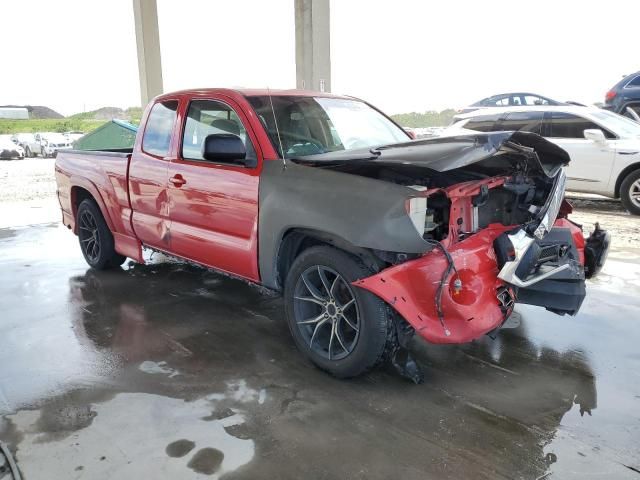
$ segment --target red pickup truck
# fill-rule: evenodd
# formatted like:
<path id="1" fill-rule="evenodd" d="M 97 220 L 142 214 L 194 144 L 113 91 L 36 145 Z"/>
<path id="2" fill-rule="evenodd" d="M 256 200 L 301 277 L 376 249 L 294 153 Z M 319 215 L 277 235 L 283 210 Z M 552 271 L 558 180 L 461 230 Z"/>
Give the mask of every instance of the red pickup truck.
<path id="1" fill-rule="evenodd" d="M 374 107 L 355 98 L 314 92 L 205 89 L 184 91 L 159 96 L 147 107 L 132 151 L 59 151 L 56 162 L 57 192 L 65 225 L 77 235 L 86 261 L 95 269 L 118 267 L 127 257 L 143 263 L 143 247 L 201 264 L 283 293 L 290 332 L 298 348 L 318 366 L 341 378 L 359 375 L 388 355 L 400 370 L 410 364 L 404 346 L 414 332 L 433 343 L 465 343 L 502 327 L 517 301 L 541 306 L 560 314 L 576 314 L 585 295 L 585 278 L 595 275 L 605 262 L 610 236 L 598 226 L 586 241 L 580 226 L 567 219 L 571 207 L 564 199 L 566 152 L 533 133 L 501 132 L 413 141 L 402 128 Z"/>

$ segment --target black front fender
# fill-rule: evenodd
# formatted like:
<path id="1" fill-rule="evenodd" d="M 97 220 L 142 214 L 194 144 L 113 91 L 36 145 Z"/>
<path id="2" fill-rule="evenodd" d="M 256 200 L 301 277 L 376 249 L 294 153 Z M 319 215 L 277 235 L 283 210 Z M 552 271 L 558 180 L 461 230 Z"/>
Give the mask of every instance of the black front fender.
<path id="1" fill-rule="evenodd" d="M 259 210 L 259 267 L 262 284 L 270 288 L 279 288 L 277 277 L 277 259 L 279 246 L 286 232 L 295 229 L 309 229 L 342 239 L 357 248 L 416 254 L 427 252 L 431 247 L 416 231 L 406 211 L 405 202 L 412 192 L 408 187 L 322 168 L 298 165 L 289 161 L 285 169 L 280 161 L 264 161 L 260 179 Z"/>

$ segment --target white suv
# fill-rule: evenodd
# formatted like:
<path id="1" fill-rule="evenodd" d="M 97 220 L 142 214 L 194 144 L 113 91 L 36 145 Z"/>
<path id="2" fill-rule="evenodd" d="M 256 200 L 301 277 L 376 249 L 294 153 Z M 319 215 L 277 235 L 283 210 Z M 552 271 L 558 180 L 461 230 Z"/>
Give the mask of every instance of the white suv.
<path id="1" fill-rule="evenodd" d="M 568 190 L 579 192 L 600 194 L 612 198 L 620 198 L 625 208 L 633 214 L 640 215 L 640 124 L 617 114 L 594 107 L 564 106 L 534 106 L 530 107 L 513 107 L 485 109 L 458 116 L 458 121 L 444 131 L 442 135 L 446 136 L 477 131 L 509 131 L 522 130 L 536 133 L 559 145 L 569 153 L 572 160 L 566 169 Z"/>

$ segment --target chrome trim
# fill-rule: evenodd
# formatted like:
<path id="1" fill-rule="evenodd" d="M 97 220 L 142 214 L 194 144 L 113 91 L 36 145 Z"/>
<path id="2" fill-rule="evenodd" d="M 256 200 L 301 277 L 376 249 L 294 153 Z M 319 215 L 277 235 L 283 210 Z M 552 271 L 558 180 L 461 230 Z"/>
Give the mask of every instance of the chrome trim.
<path id="1" fill-rule="evenodd" d="M 515 254 L 515 260 L 506 262 L 497 277 L 512 285 L 523 288 L 526 288 L 550 277 L 561 271 L 565 270 L 571 266 L 568 264 L 564 264 L 528 280 L 523 280 L 518 277 L 516 273 L 517 268 L 520 262 L 530 247 L 536 240 L 530 236 L 522 229 L 514 234 L 508 236 L 514 248 Z"/>
<path id="2" fill-rule="evenodd" d="M 566 179 L 573 181 L 590 182 L 597 183 L 600 181 L 598 180 L 590 179 L 574 177 L 569 177 Z M 620 153 L 619 151 L 618 153 Z"/>
<path id="3" fill-rule="evenodd" d="M 548 278 L 552 276 L 561 271 L 567 270 L 570 266 L 569 264 L 564 264 L 529 280 L 523 281 L 514 273 L 512 278 L 509 283 L 518 287 L 526 288 L 532 285 Z"/>
<path id="4" fill-rule="evenodd" d="M 508 283 L 513 283 L 513 279 L 517 278 L 515 272 L 520 262 L 531 245 L 535 240 L 522 229 L 520 229 L 514 234 L 507 235 L 514 248 L 515 256 L 514 260 L 505 262 L 497 277 Z"/>

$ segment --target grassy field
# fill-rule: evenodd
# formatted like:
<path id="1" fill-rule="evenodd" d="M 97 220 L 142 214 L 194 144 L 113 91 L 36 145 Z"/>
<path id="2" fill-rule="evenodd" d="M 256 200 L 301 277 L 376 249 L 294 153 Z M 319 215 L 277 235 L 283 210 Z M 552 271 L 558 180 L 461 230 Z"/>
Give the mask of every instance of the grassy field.
<path id="1" fill-rule="evenodd" d="M 110 107 L 100 109 L 88 112 L 79 113 L 66 118 L 56 119 L 44 119 L 12 120 L 0 119 L 0 134 L 6 134 L 36 132 L 56 132 L 77 131 L 88 132 L 93 130 L 108 121 L 109 118 L 120 118 L 129 121 L 134 124 L 139 124 L 142 113 L 142 109 L 138 107 L 131 107 L 124 110 Z"/>
<path id="2" fill-rule="evenodd" d="M 56 132 L 77 131 L 88 132 L 105 123 L 105 120 L 89 120 L 66 118 L 61 119 L 41 119 L 19 120 L 0 120 L 0 134 L 7 134 L 31 132 Z"/>
<path id="3" fill-rule="evenodd" d="M 142 114 L 142 108 L 138 107 L 130 107 L 124 110 L 114 107 L 105 107 L 103 108 L 91 111 L 78 113 L 70 116 L 69 119 L 84 120 L 89 120 L 103 118 L 118 118 L 135 124 L 139 124 Z"/>

